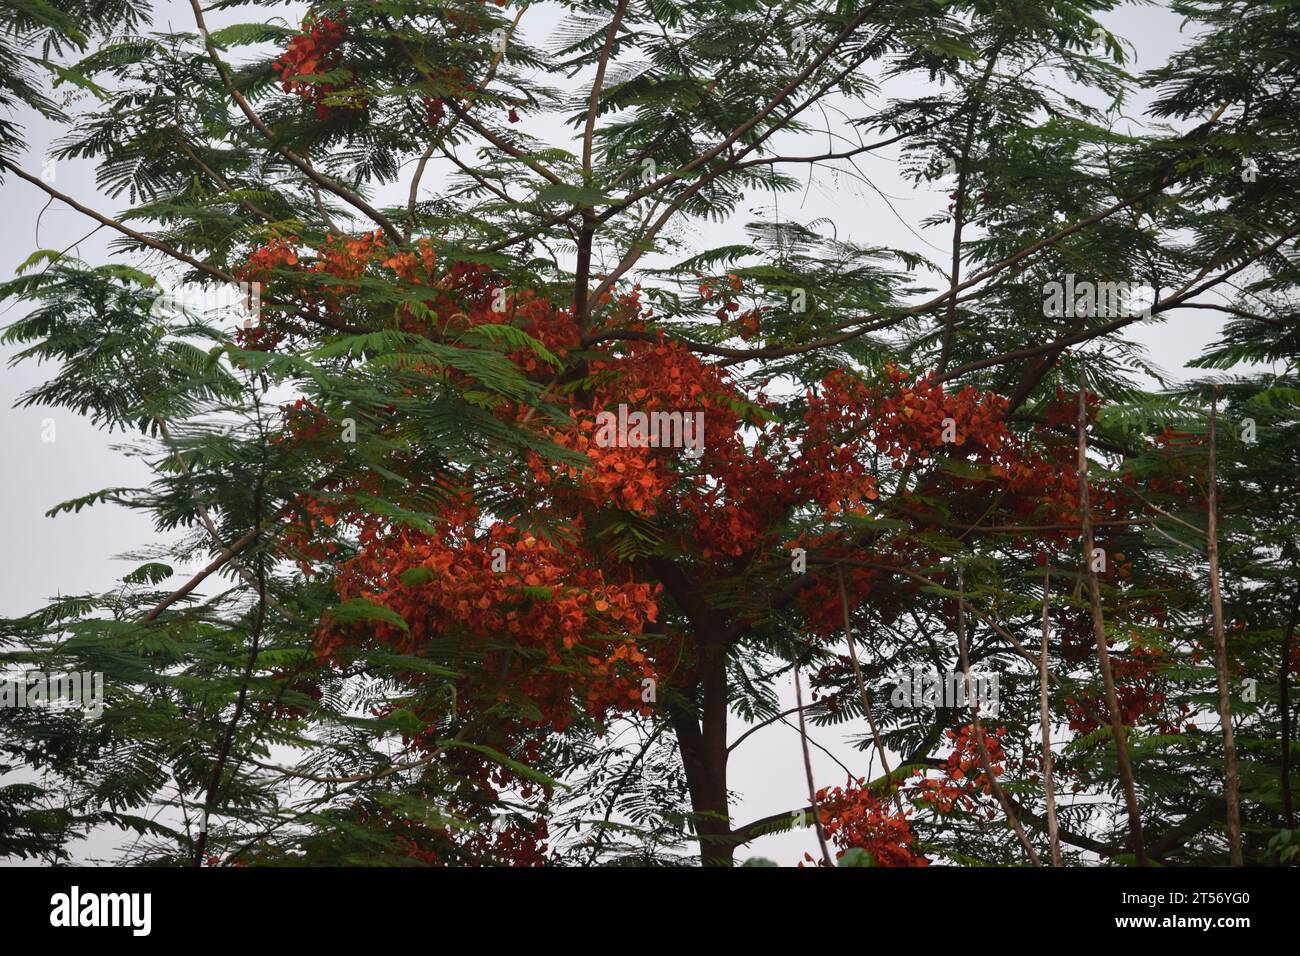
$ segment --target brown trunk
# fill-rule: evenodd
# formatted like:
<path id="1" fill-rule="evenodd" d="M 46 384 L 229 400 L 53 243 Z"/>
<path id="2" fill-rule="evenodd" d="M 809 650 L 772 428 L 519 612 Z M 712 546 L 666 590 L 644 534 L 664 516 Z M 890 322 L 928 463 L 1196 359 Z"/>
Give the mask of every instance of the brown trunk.
<path id="1" fill-rule="evenodd" d="M 732 839 L 727 796 L 727 764 L 726 727 L 727 711 L 725 649 L 719 645 L 701 641 L 700 691 L 701 695 L 701 721 L 689 712 L 674 709 L 671 719 L 679 742 L 699 840 L 702 866 L 733 866 L 735 845 Z"/>
<path id="2" fill-rule="evenodd" d="M 590 331 L 591 323 L 589 312 L 589 291 L 590 271 L 595 224 L 589 213 L 584 210 L 583 217 L 583 225 L 579 235 L 577 251 L 577 260 L 575 272 L 574 315 L 578 321 L 580 331 L 583 335 Z"/>
<path id="3" fill-rule="evenodd" d="M 698 690 L 698 712 L 689 702 L 672 706 L 669 715 L 680 746 L 700 844 L 701 860 L 705 866 L 731 866 L 736 843 L 730 829 L 727 783 L 727 727 L 728 705 L 726 663 L 728 622 L 705 601 L 684 572 L 667 559 L 651 557 L 646 564 L 681 607 L 692 624 L 699 660 L 695 685 L 683 689 L 689 697 L 692 690 Z"/>

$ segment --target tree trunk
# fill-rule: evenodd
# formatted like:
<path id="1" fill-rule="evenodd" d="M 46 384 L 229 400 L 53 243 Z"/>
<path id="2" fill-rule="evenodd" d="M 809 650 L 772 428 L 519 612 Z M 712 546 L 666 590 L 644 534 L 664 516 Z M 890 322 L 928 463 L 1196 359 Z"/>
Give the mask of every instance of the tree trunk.
<path id="1" fill-rule="evenodd" d="M 727 694 L 724 647 L 706 640 L 701 642 L 700 685 L 700 721 L 688 710 L 674 709 L 670 716 L 680 745 L 700 847 L 701 864 L 707 867 L 729 867 L 733 865 L 735 849 L 730 827 L 727 784 Z"/>
<path id="2" fill-rule="evenodd" d="M 672 706 L 669 714 L 680 746 L 700 844 L 701 862 L 706 866 L 731 866 L 736 846 L 730 827 L 727 784 L 727 728 L 728 702 L 726 664 L 728 644 L 726 619 L 706 602 L 684 572 L 667 559 L 650 557 L 647 565 L 682 609 L 691 623 L 700 657 L 695 684 L 682 688 L 687 700 Z M 691 702 L 692 690 L 698 690 L 698 712 Z"/>

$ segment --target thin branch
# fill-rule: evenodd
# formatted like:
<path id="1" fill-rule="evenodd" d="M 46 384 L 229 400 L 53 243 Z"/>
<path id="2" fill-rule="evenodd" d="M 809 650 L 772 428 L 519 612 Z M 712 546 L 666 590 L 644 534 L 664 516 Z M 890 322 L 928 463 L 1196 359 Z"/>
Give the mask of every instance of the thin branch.
<path id="1" fill-rule="evenodd" d="M 267 598 L 265 555 L 259 550 L 255 555 L 258 596 L 247 656 L 233 713 L 226 727 L 221 744 L 206 787 L 206 794 L 202 810 L 201 827 L 195 847 L 195 867 L 202 867 L 207 840 L 211 812 L 215 809 L 220 794 L 223 775 L 233 744 L 235 734 L 246 705 L 250 681 L 259 655 L 261 638 L 266 616 Z M 255 531 L 253 544 L 257 542 L 263 511 L 267 459 L 264 433 L 261 445 L 261 465 L 253 495 Z"/>
<path id="2" fill-rule="evenodd" d="M 1049 641 L 1050 568 L 1045 565 L 1044 572 L 1042 614 L 1042 632 L 1039 677 L 1039 696 L 1044 788 L 1047 814 L 1047 826 L 1050 844 L 1051 864 L 1054 868 L 1062 866 L 1053 778 L 1054 764 L 1051 742 L 1051 726 L 1049 704 L 1049 669 L 1048 665 Z"/>
<path id="3" fill-rule="evenodd" d="M 756 724 L 748 729 L 727 747 L 728 752 L 732 751 L 751 735 L 787 717 L 800 711 L 800 707 L 796 706 L 781 712 Z M 803 709 L 809 711 L 821 706 L 821 702 L 815 701 Z"/>
<path id="4" fill-rule="evenodd" d="M 222 281 L 233 283 L 238 282 L 232 275 L 192 257 L 126 225 L 102 214 L 54 188 L 36 177 L 29 174 L 5 158 L 0 156 L 0 167 L 8 169 L 18 176 L 92 219 L 116 230 L 140 243 Z"/>
<path id="5" fill-rule="evenodd" d="M 602 824 L 599 828 L 593 843 L 592 849 L 587 861 L 588 866 L 593 865 L 598 855 L 614 809 L 634 769 L 643 759 L 651 746 L 661 733 L 671 725 L 667 722 L 662 722 L 645 741 L 633 759 L 624 771 L 608 802 Z"/>
<path id="6" fill-rule="evenodd" d="M 617 35 L 628 6 L 628 0 L 619 0 L 607 32 L 604 44 L 599 54 L 596 71 L 589 98 L 583 138 L 582 165 L 584 182 L 589 180 L 592 172 L 592 157 L 596 118 L 599 100 L 608 63 L 617 39 Z"/>
<path id="7" fill-rule="evenodd" d="M 1209 571 L 1209 585 L 1215 648 L 1215 669 L 1218 687 L 1219 711 L 1224 748 L 1226 821 L 1231 866 L 1244 867 L 1240 818 L 1240 786 L 1230 704 L 1231 694 L 1230 690 L 1220 578 L 1217 527 L 1216 431 L 1217 421 L 1218 387 L 1213 388 L 1209 423 L 1207 480 L 1207 544 Z"/>
<path id="8" fill-rule="evenodd" d="M 814 824 L 825 866 L 833 867 L 834 863 L 830 854 L 820 816 L 820 811 L 817 801 L 803 710 L 803 702 L 799 667 L 796 661 L 794 672 L 796 699 L 799 709 L 799 731 L 807 783 Z"/>
<path id="9" fill-rule="evenodd" d="M 666 174 L 627 197 L 621 205 L 629 205 L 693 172 L 719 156 L 777 109 L 864 23 L 874 14 L 882 0 L 876 0 L 844 26 L 824 51 L 819 54 L 756 113 L 738 126 L 718 144 L 702 152 L 677 170 Z M 747 147 L 746 154 L 809 105 L 810 99 L 772 127 L 756 142 Z"/>
<path id="10" fill-rule="evenodd" d="M 1096 649 L 1104 687 L 1112 734 L 1115 743 L 1118 768 L 1125 796 L 1131 841 L 1139 867 L 1148 865 L 1133 774 L 1128 751 L 1125 728 L 1116 692 L 1102 610 L 1098 577 L 1092 559 L 1094 542 L 1089 494 L 1087 449 L 1087 412 L 1085 366 L 1080 362 L 1078 406 L 1077 470 L 1078 474 L 1080 519 L 1083 527 L 1083 557 L 1089 589 L 1091 613 Z"/>
<path id="11" fill-rule="evenodd" d="M 279 138 L 261 118 L 234 84 L 229 72 L 208 32 L 202 8 L 198 0 L 190 0 L 194 18 L 209 57 L 214 64 L 225 88 L 252 125 L 269 141 L 275 146 L 276 150 L 307 176 L 312 182 L 339 197 L 363 213 L 379 226 L 393 243 L 399 247 L 404 244 L 403 236 L 389 219 L 358 195 L 319 172 L 306 160 L 279 142 Z"/>
<path id="12" fill-rule="evenodd" d="M 1279 668 L 1279 705 L 1281 724 L 1281 756 L 1280 777 L 1284 814 L 1289 829 L 1296 828 L 1291 780 L 1291 729 L 1290 682 L 1291 654 L 1300 606 L 1300 586 L 1293 586 L 1289 616 L 1283 632 L 1281 644 L 1281 660 Z"/>
<path id="13" fill-rule="evenodd" d="M 970 706 L 974 734 L 981 763 L 989 787 L 1002 806 L 1008 821 L 1033 866 L 1041 866 L 1041 860 L 1032 844 L 1028 839 L 1014 807 L 996 779 L 984 737 L 984 731 L 979 715 L 979 707 L 970 675 L 970 662 L 965 630 L 964 569 L 958 566 L 958 589 L 959 597 L 956 619 L 956 632 L 964 681 L 966 698 Z"/>
<path id="14" fill-rule="evenodd" d="M 852 632 L 847 592 L 841 567 L 837 565 L 836 570 L 846 640 L 848 645 L 853 673 L 860 695 L 865 714 L 886 778 L 892 777 L 887 755 L 877 728 L 872 711 L 871 703 L 860 667 Z M 893 794 L 899 813 L 903 812 L 901 796 L 897 787 Z"/>
<path id="15" fill-rule="evenodd" d="M 977 370 L 1031 357 L 1094 339 L 1147 318 L 1147 311 L 1138 311 L 1131 315 L 1122 316 L 1087 330 L 1059 338 L 1047 343 L 1011 351 L 967 363 L 944 374 L 940 380 L 946 381 Z M 1299 225 L 1246 258 L 1241 263 L 1189 292 L 1175 292 L 1150 308 L 1149 315 L 1153 316 L 1181 306 L 1182 300 L 1197 294 L 1227 280 L 1250 264 L 1277 250 L 1282 244 L 1300 235 Z"/>
<path id="16" fill-rule="evenodd" d="M 974 276 L 921 304 L 893 310 L 889 313 L 851 319 L 832 328 L 845 328 L 849 330 L 798 345 L 765 347 L 750 349 L 718 346 L 681 339 L 682 344 L 694 352 L 731 359 L 726 365 L 757 358 L 777 358 L 806 353 L 839 344 L 900 323 L 910 318 L 931 312 L 946 304 L 950 298 L 1017 264 L 1022 260 L 1081 230 L 1104 220 L 1159 191 L 1149 189 L 1141 193 L 1118 202 L 1023 248 L 981 271 Z M 1012 358 L 1028 357 L 1072 343 L 1077 337 L 1067 337 L 1047 344 L 968 364 L 947 372 L 940 379 L 945 381 L 975 369 L 999 364 Z M 589 344 L 605 339 L 632 339 L 650 336 L 656 333 L 612 329 L 595 334 L 584 341 Z M 1112 330 L 1107 325 L 1091 333 L 1081 333 L 1076 340 L 1081 341 Z M 1117 329 L 1138 319 L 1125 317 L 1113 326 Z M 706 183 L 702 178 L 694 186 L 695 192 Z"/>
<path id="17" fill-rule="evenodd" d="M 196 507 L 199 519 L 220 553 L 228 550 L 217 527 L 211 517 L 208 508 L 201 498 L 197 488 L 191 485 L 191 497 Z M 192 476 L 191 470 L 173 439 L 165 422 L 156 416 L 154 420 L 158 426 L 165 441 L 171 448 L 174 460 L 187 478 Z M 258 587 L 254 577 L 233 554 L 227 561 L 245 582 L 252 587 Z M 266 597 L 269 604 L 288 620 L 296 621 L 298 617 L 286 609 L 271 595 L 267 593 Z"/>
<path id="18" fill-rule="evenodd" d="M 972 106 L 967 120 L 965 137 L 962 143 L 957 187 L 955 193 L 950 280 L 950 289 L 954 290 L 960 285 L 962 237 L 965 224 L 965 210 L 969 181 L 970 154 L 973 144 L 976 124 L 979 116 L 978 101 L 983 95 L 1005 41 L 999 40 L 992 49 L 988 63 L 972 96 Z M 951 352 L 951 342 L 957 319 L 957 298 L 955 292 L 948 302 L 943 327 L 941 350 L 936 370 L 940 376 L 945 371 Z"/>
<path id="19" fill-rule="evenodd" d="M 144 245 L 216 279 L 237 285 L 238 281 L 233 275 L 199 260 L 103 214 L 81 203 L 31 175 L 0 156 L 0 167 L 7 169 L 88 217 Z M 300 310 L 292 304 L 270 296 L 262 296 L 262 305 L 283 305 L 295 309 L 294 314 L 306 321 L 335 330 L 353 334 L 368 331 L 357 327 L 347 325 Z"/>
<path id="20" fill-rule="evenodd" d="M 808 734 L 807 739 L 808 743 L 822 752 L 827 756 L 843 770 L 850 780 L 854 775 L 851 769 L 830 750 Z M 779 722 L 798 733 L 799 728 L 783 716 Z"/>

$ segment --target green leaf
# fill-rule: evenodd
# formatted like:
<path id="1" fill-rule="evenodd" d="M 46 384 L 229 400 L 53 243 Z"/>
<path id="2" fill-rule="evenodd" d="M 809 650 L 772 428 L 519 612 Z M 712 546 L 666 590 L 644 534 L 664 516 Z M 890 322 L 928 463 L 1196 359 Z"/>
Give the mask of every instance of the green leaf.
<path id="1" fill-rule="evenodd" d="M 873 867 L 877 865 L 875 858 L 863 848 L 855 847 L 844 852 L 840 857 L 837 864 L 838 867 Z"/>
<path id="2" fill-rule="evenodd" d="M 331 620 L 339 624 L 345 625 L 368 621 L 380 621 L 398 627 L 405 632 L 410 630 L 404 618 L 391 609 L 362 598 L 354 598 L 348 601 L 328 609 L 327 613 Z"/>
<path id="3" fill-rule="evenodd" d="M 404 571 L 399 575 L 399 579 L 403 585 L 410 587 L 417 587 L 424 584 L 433 579 L 435 573 L 432 568 L 420 566 L 420 567 L 410 568 Z"/>
<path id="4" fill-rule="evenodd" d="M 528 350 L 553 367 L 558 367 L 560 363 L 558 358 L 537 339 L 526 332 L 516 327 L 502 324 L 483 324 L 470 329 L 460 337 L 460 341 L 472 341 L 476 338 L 482 338 L 493 344 L 504 342 L 509 346 Z"/>
<path id="5" fill-rule="evenodd" d="M 298 34 L 297 30 L 270 23 L 244 23 L 231 25 L 212 32 L 210 37 L 216 47 L 223 50 L 233 46 L 249 45 L 257 43 L 278 42 Z"/>
<path id="6" fill-rule="evenodd" d="M 548 184 L 540 188 L 536 195 L 538 201 L 543 202 L 562 203 L 577 206 L 587 206 L 592 207 L 610 203 L 614 198 L 601 191 L 567 184 Z"/>
<path id="7" fill-rule="evenodd" d="M 123 581 L 128 584 L 156 584 L 172 576 L 174 572 L 173 568 L 166 564 L 158 562 L 151 562 L 140 566 L 123 577 Z"/>

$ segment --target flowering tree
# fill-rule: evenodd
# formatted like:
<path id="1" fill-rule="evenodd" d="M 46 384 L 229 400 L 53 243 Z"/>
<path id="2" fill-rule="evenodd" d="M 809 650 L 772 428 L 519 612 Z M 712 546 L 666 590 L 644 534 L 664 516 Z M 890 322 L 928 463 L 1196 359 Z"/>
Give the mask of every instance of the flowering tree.
<path id="1" fill-rule="evenodd" d="M 1210 28 L 1162 71 L 1131 77 L 1122 43 L 1096 22 L 1112 3 L 626 3 L 314 3 L 304 20 L 231 23 L 191 0 L 186 31 L 143 33 L 133 3 L 84 3 L 65 18 L 39 3 L 14 23 L 24 40 L 90 50 L 53 74 L 93 105 L 71 116 L 22 72 L 0 93 L 68 123 L 56 159 L 94 158 L 103 190 L 135 205 L 109 217 L 23 167 L 15 126 L 0 126 L 0 170 L 114 229 L 134 261 L 95 265 L 44 249 L 2 291 L 30 307 L 6 336 L 60 368 L 29 397 L 137 434 L 155 483 L 100 491 L 61 508 L 108 502 L 146 510 L 176 539 L 107 594 L 69 597 L 4 625 L 11 661 L 108 672 L 107 718 L 87 725 L 45 712 L 3 716 L 13 756 L 61 784 L 0 793 L 21 834 L 7 852 L 58 855 L 69 835 L 99 824 L 140 829 L 146 857 L 196 864 L 410 859 L 439 864 L 731 863 L 763 834 L 809 825 L 815 865 L 1275 860 L 1269 838 L 1292 831 L 1289 679 L 1295 628 L 1293 502 L 1296 213 L 1292 14 L 1232 4 L 1177 4 Z M 803 171 L 861 177 L 857 160 L 889 151 L 918 191 L 952 190 L 926 225 L 946 234 L 945 262 L 769 215 L 745 225 L 745 240 L 707 249 L 677 225 L 732 218 L 751 196 L 799 190 Z M 1233 316 L 1203 367 L 1272 361 L 1281 373 L 1151 393 L 1138 377 L 1154 370 L 1126 331 L 1198 307 Z M 761 820 L 735 821 L 727 762 L 757 731 L 796 717 L 808 802 Z M 813 732 L 849 723 L 862 761 L 837 782 L 813 777 Z M 1112 129 L 1125 96 L 1155 90 L 1151 114 L 1180 126 L 1138 138 Z M 902 674 L 952 673 L 963 692 L 891 707 Z M 996 715 L 974 699 L 975 671 L 999 676 Z M 842 116 L 826 151 L 814 115 Z M 178 294 L 177 280 L 208 283 L 198 304 Z M 1235 759 L 1242 738 L 1260 758 L 1246 774 Z M 165 823 L 140 811 L 170 804 Z"/>

